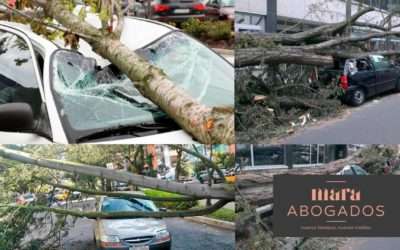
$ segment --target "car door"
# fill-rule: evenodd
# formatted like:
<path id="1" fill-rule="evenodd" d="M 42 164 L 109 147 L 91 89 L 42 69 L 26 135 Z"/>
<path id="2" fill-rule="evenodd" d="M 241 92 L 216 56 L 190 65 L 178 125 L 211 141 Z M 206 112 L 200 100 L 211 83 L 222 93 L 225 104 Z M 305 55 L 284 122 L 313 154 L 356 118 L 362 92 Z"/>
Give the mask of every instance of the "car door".
<path id="1" fill-rule="evenodd" d="M 2 65 L 0 68 L 0 109 L 6 107 L 12 107 L 20 103 L 27 104 L 30 108 L 33 114 L 33 124 L 37 124 L 43 115 L 42 103 L 43 97 L 43 91 L 41 87 L 41 77 L 39 72 L 35 54 L 33 47 L 28 37 L 20 31 L 4 25 L 0 25 L 0 65 Z M 13 124 L 6 116 L 5 118 L 0 118 L 6 120 L 0 121 L 3 125 L 0 130 L 1 143 L 47 143 L 50 141 L 33 132 L 35 127 L 15 129 L 20 124 Z M 3 126 L 7 121 L 10 125 Z"/>
<path id="2" fill-rule="evenodd" d="M 375 55 L 371 56 L 372 62 L 375 68 L 377 78 L 377 82 L 375 86 L 375 91 L 377 94 L 380 93 L 387 91 L 394 88 L 397 80 L 397 75 L 396 71 L 397 69 L 392 65 L 388 59 L 382 56 L 378 55 Z"/>
<path id="3" fill-rule="evenodd" d="M 376 93 L 375 92 L 377 80 L 376 74 L 373 65 L 365 58 L 358 58 L 360 59 L 353 60 L 355 64 L 356 68 L 354 72 L 349 72 L 352 85 L 354 83 L 358 86 L 362 86 L 367 89 L 368 95 L 372 95 Z M 348 67 L 347 64 L 348 63 L 346 60 L 346 67 Z"/>

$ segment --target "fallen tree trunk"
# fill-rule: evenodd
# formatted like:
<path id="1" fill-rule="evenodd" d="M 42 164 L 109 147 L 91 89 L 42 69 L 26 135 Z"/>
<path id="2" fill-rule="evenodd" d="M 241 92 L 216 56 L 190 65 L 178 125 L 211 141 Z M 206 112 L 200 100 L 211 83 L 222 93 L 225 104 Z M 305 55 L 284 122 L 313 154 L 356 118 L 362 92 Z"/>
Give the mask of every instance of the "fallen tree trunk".
<path id="1" fill-rule="evenodd" d="M 141 94 L 149 99 L 156 104 L 164 111 L 178 124 L 186 131 L 191 134 L 199 141 L 206 144 L 221 143 L 234 143 L 234 122 L 233 107 L 208 107 L 195 100 L 173 82 L 159 69 L 147 62 L 126 46 L 112 33 L 108 34 L 83 21 L 77 16 L 71 13 L 64 4 L 63 1 L 57 0 L 52 1 L 36 0 L 35 2 L 44 8 L 46 15 L 55 19 L 66 28 L 77 34 L 83 34 L 85 39 L 92 47 L 94 51 L 111 62 L 130 78 Z"/>
<path id="2" fill-rule="evenodd" d="M 308 53 L 301 50 L 293 49 L 283 49 L 278 47 L 276 48 L 252 48 L 240 49 L 236 50 L 235 55 L 235 66 L 240 67 L 255 66 L 265 64 L 281 64 L 286 63 L 303 65 L 322 66 L 333 66 L 334 62 L 332 56 L 328 56 L 318 55 L 314 53 Z"/>
<path id="3" fill-rule="evenodd" d="M 353 15 L 348 21 L 346 20 L 338 23 L 330 24 L 323 25 L 309 30 L 297 33 L 291 34 L 284 34 L 280 33 L 276 34 L 266 33 L 245 33 L 244 35 L 239 33 L 237 39 L 243 39 L 241 38 L 251 39 L 257 42 L 261 43 L 266 39 L 278 44 L 287 45 L 297 45 L 305 43 L 308 40 L 314 39 L 320 37 L 330 37 L 334 35 L 343 31 L 347 26 L 356 23 L 358 26 L 369 27 L 381 30 L 387 30 L 382 26 L 364 23 L 362 22 L 357 23 L 356 20 L 365 14 L 374 10 L 374 8 L 370 7 L 361 10 Z"/>
<path id="4" fill-rule="evenodd" d="M 58 183 L 54 183 L 41 178 L 35 178 L 39 181 L 43 184 L 43 183 L 54 187 L 65 189 L 72 191 L 77 191 L 85 194 L 99 196 L 115 197 L 126 198 L 134 198 L 139 199 L 156 201 L 165 202 L 181 202 L 194 201 L 202 199 L 203 198 L 193 197 L 184 196 L 180 197 L 159 197 L 143 195 L 138 194 L 134 193 L 124 192 L 109 192 L 103 191 L 91 190 L 80 188 L 75 187 L 67 185 L 63 185 Z"/>
<path id="5" fill-rule="evenodd" d="M 209 214 L 214 212 L 221 208 L 229 202 L 227 201 L 221 200 L 210 206 L 205 208 L 199 209 L 194 209 L 183 211 L 157 212 L 143 212 L 139 211 L 131 212 L 115 212 L 111 213 L 101 212 L 87 212 L 74 210 L 70 210 L 57 208 L 53 208 L 42 206 L 30 206 L 16 205 L 0 204 L 0 208 L 9 209 L 22 209 L 27 210 L 33 212 L 52 212 L 61 215 L 68 215 L 76 217 L 82 217 L 90 219 L 121 219 L 144 218 L 157 218 L 180 217 L 185 217 L 200 216 Z"/>
<path id="6" fill-rule="evenodd" d="M 98 177 L 127 183 L 142 187 L 152 188 L 169 192 L 200 198 L 221 199 L 234 200 L 234 191 L 229 189 L 228 185 L 214 185 L 210 187 L 200 184 L 186 184 L 157 179 L 124 171 L 118 171 L 101 167 L 79 164 L 56 160 L 35 158 L 31 155 L 21 152 L 0 147 L 0 156 L 8 159 L 51 169 L 70 172 L 76 174 L 80 174 Z"/>

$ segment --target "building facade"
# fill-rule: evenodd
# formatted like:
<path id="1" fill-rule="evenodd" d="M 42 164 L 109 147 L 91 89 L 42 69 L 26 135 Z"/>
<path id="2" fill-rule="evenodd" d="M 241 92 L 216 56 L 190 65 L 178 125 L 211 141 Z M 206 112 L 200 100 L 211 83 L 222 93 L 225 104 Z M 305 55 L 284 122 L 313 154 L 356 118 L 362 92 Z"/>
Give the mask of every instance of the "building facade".
<path id="1" fill-rule="evenodd" d="M 345 20 L 347 15 L 356 13 L 361 8 L 372 6 L 376 8 L 376 11 L 368 13 L 360 18 L 359 21 L 377 24 L 381 22 L 383 17 L 393 8 L 400 5 L 400 0 L 369 0 L 351 1 L 351 4 L 346 6 L 346 0 L 236 0 L 235 27 L 237 31 L 261 31 L 270 33 L 283 31 L 292 32 L 300 32 L 314 27 L 323 24 L 339 22 Z M 398 17 L 393 17 L 392 22 L 398 24 L 400 21 Z"/>
<path id="2" fill-rule="evenodd" d="M 353 151 L 355 146 L 347 145 L 332 145 L 318 144 L 296 145 L 278 145 L 260 144 L 256 145 L 242 144 L 238 144 L 236 154 L 236 162 L 245 170 L 276 169 L 308 167 L 317 167 L 329 162 L 347 157 L 348 153 Z"/>

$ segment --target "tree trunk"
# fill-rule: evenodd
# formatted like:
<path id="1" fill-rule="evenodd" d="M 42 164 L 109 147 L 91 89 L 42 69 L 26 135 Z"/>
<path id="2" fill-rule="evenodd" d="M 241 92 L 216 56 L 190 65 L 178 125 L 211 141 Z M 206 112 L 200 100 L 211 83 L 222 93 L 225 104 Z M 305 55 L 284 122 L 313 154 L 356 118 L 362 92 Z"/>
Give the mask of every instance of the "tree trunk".
<path id="1" fill-rule="evenodd" d="M 194 209 L 183 211 L 159 212 L 144 212 L 140 211 L 134 212 L 114 212 L 110 213 L 102 212 L 87 212 L 75 210 L 71 210 L 56 208 L 52 208 L 41 206 L 34 206 L 14 205 L 0 204 L 0 208 L 6 208 L 25 209 L 32 212 L 51 212 L 62 215 L 68 215 L 76 217 L 84 217 L 90 219 L 120 219 L 143 218 L 155 218 L 178 217 L 186 217 L 206 215 L 212 213 L 221 208 L 229 201 L 221 200 L 211 206 L 200 209 Z"/>
<path id="2" fill-rule="evenodd" d="M 180 165 L 182 165 L 182 161 L 183 151 L 181 149 L 177 149 L 177 160 L 175 170 L 175 181 L 179 182 L 180 175 L 182 166 Z"/>
<path id="3" fill-rule="evenodd" d="M 333 66 L 333 60 L 332 56 L 325 56 L 319 55 L 312 53 L 306 53 L 301 50 L 293 49 L 269 48 L 247 48 L 237 50 L 235 56 L 235 65 L 238 67 L 255 66 L 264 64 L 280 64 L 284 63 L 305 65 L 322 66 Z"/>
<path id="4" fill-rule="evenodd" d="M 212 189 L 205 185 L 197 184 L 186 184 L 157 179 L 130 173 L 126 171 L 118 171 L 101 167 L 79 164 L 56 160 L 43 159 L 39 159 L 25 153 L 0 147 L 0 156 L 12 160 L 47 168 L 52 169 L 92 176 L 104 178 L 136 185 L 138 186 L 156 189 L 195 197 L 204 198 L 224 199 L 233 200 L 234 198 L 234 191 L 229 189 L 227 185 L 214 185 Z"/>
<path id="5" fill-rule="evenodd" d="M 89 24 L 81 21 L 78 17 L 74 15 L 63 5 L 62 1 L 50 1 L 38 0 L 44 7 L 46 14 L 54 18 L 65 27 L 69 29 L 73 32 L 82 33 L 93 38 L 91 39 L 84 38 L 92 47 L 94 51 L 111 62 L 130 78 L 141 94 L 149 99 L 156 104 L 187 132 L 193 135 L 198 141 L 209 144 L 216 143 L 234 143 L 234 122 L 233 107 L 206 107 L 195 100 L 173 82 L 167 78 L 164 72 L 148 63 L 111 34 L 105 34 Z"/>

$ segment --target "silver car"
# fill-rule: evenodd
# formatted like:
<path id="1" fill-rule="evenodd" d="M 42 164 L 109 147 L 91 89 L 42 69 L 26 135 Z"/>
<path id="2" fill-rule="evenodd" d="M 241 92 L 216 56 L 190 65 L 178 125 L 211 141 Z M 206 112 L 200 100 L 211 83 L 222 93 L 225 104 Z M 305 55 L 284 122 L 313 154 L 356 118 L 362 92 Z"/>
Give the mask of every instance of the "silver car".
<path id="1" fill-rule="evenodd" d="M 131 250 L 157 250 L 162 249 L 169 250 L 171 247 L 171 236 L 164 221 L 160 219 L 148 218 L 137 218 L 135 219 L 97 219 L 95 229 L 95 239 L 97 249 L 108 249 Z M 102 197 L 98 205 L 98 211 L 107 213 L 131 211 L 142 211 L 155 212 L 159 210 L 152 201 L 139 199 L 131 199 L 108 197 Z"/>

